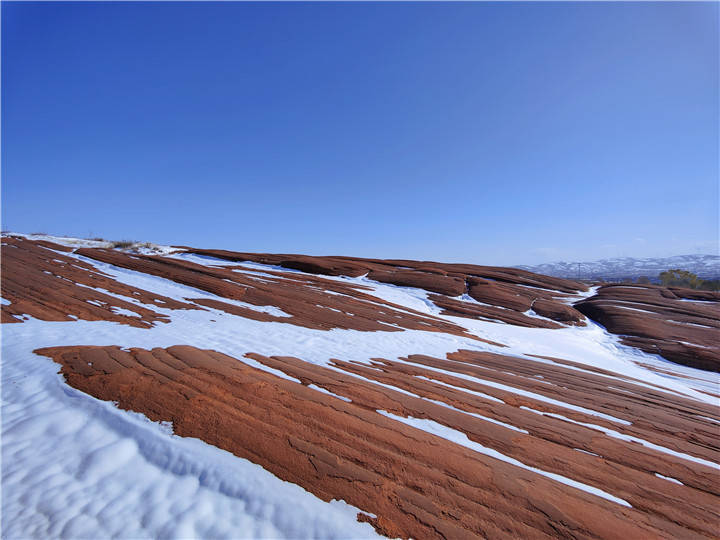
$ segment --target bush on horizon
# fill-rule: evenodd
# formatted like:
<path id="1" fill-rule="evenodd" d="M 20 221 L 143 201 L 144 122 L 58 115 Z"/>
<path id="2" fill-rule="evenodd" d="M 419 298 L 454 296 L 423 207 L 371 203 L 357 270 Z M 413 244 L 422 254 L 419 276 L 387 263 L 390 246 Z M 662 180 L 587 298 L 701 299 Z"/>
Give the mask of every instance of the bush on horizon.
<path id="1" fill-rule="evenodd" d="M 704 280 L 700 278 L 695 274 L 685 270 L 679 269 L 671 269 L 659 274 L 658 278 L 663 286 L 672 286 L 689 288 L 699 290 L 720 291 L 720 279 L 710 280 Z"/>

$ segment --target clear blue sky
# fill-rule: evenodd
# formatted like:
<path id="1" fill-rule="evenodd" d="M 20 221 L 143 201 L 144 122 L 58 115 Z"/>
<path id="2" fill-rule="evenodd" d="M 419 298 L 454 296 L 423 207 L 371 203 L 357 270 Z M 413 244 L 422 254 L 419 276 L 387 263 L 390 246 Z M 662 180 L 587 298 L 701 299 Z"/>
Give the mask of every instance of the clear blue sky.
<path id="1" fill-rule="evenodd" d="M 500 264 L 716 252 L 718 239 L 718 4 L 588 3 L 569 4 L 275 3 L 2 3 L 2 227 L 6 230 L 144 240 L 253 251 L 413 258 Z"/>

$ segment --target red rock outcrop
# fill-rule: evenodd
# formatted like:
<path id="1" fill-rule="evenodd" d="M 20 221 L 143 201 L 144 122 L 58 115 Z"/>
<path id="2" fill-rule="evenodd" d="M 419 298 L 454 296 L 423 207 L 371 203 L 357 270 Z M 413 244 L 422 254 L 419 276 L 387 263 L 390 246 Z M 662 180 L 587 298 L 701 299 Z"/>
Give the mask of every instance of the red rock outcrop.
<path id="1" fill-rule="evenodd" d="M 337 361 L 325 368 L 295 358 L 248 355 L 270 368 L 282 371 L 299 382 L 273 375 L 216 352 L 180 346 L 163 349 L 123 351 L 116 347 L 59 347 L 36 351 L 57 361 L 69 385 L 102 399 L 116 401 L 121 408 L 142 412 L 153 420 L 172 421 L 176 435 L 196 437 L 250 460 L 326 500 L 343 499 L 378 518 L 362 517 L 390 537 L 439 538 L 510 537 L 514 538 L 583 537 L 592 538 L 715 537 L 719 523 L 717 469 L 602 433 L 594 424 L 700 459 L 718 459 L 717 408 L 637 384 L 622 377 L 601 375 L 553 364 L 492 354 L 461 351 L 444 359 L 413 355 L 401 361 L 378 360 L 369 365 Z M 470 440 L 524 464 L 525 468 L 485 455 L 377 413 L 378 409 L 399 416 L 431 420 L 466 435 Z M 579 481 L 629 502 L 629 508 L 538 474 L 538 470 Z M 610 415 L 611 420 L 547 403 L 544 396 Z M 458 377 L 464 373 L 507 386 L 507 390 Z M 524 397 L 511 389 L 524 390 L 537 397 Z"/>
<path id="2" fill-rule="evenodd" d="M 37 242 L 19 238 L 3 237 L 1 250 L 2 296 L 9 304 L 1 306 L 2 323 L 17 323 L 23 321 L 23 315 L 47 321 L 69 321 L 75 319 L 112 321 L 137 327 L 149 327 L 158 322 L 167 322 L 169 317 L 125 299 L 134 299 L 144 304 L 170 309 L 192 309 L 196 306 L 121 283 L 87 263 L 63 254 L 72 250 L 49 242 Z M 136 314 L 134 315 L 116 313 L 117 309 Z"/>
<path id="3" fill-rule="evenodd" d="M 158 348 L 62 346 L 36 350 L 58 363 L 68 385 L 158 421 L 171 421 L 176 435 L 198 438 L 249 460 L 326 500 L 341 499 L 376 517 L 358 515 L 386 536 L 408 538 L 714 538 L 720 528 L 720 450 L 718 408 L 661 386 L 567 358 L 502 354 L 504 345 L 470 334 L 461 323 L 384 300 L 374 294 L 378 282 L 419 289 L 411 292 L 448 315 L 553 331 L 585 323 L 583 313 L 621 335 L 624 342 L 700 368 L 717 370 L 720 294 L 641 285 L 603 287 L 591 298 L 569 305 L 585 285 L 515 269 L 418 261 L 256 254 L 190 249 L 191 253 L 215 258 L 203 264 L 182 258 L 95 248 L 73 249 L 45 241 L 2 237 L 2 321 L 20 324 L 29 316 L 48 321 L 104 320 L 148 329 L 171 321 L 174 310 L 218 310 L 258 321 L 294 325 L 315 330 L 351 329 L 364 332 L 422 330 L 476 339 L 492 345 L 495 352 L 459 350 L 442 357 L 406 352 L 407 356 L 349 361 L 339 355 L 321 366 L 293 356 L 245 355 L 248 360 L 186 345 Z M 144 274 L 146 282 L 187 286 L 172 299 L 117 280 L 128 270 Z M 248 268 L 244 260 L 275 266 Z"/>
<path id="4" fill-rule="evenodd" d="M 318 329 L 340 328 L 367 331 L 399 331 L 413 329 L 443 332 L 471 337 L 462 327 L 432 316 L 399 306 L 370 295 L 371 289 L 357 284 L 347 284 L 310 275 L 277 272 L 274 278 L 260 278 L 232 267 L 214 268 L 172 258 L 131 254 L 109 249 L 87 248 L 75 250 L 75 254 L 97 261 L 163 278 L 217 295 L 217 299 L 187 298 L 183 301 L 174 300 L 136 287 L 127 286 L 100 272 L 92 265 L 64 254 L 68 249 L 48 242 L 40 243 L 24 239 L 3 237 L 2 253 L 3 296 L 10 304 L 2 306 L 2 322 L 22 322 L 22 316 L 27 315 L 43 320 L 105 320 L 146 328 L 157 322 L 166 322 L 168 317 L 145 306 L 152 305 L 167 309 L 201 309 L 211 307 L 256 320 L 280 322 Z M 252 309 L 253 305 L 277 307 L 288 315 L 280 317 Z M 138 316 L 115 314 L 117 308 L 134 313 Z M 245 302 L 246 307 L 223 301 L 223 299 Z M 138 305 L 129 298 L 145 305 Z"/>
<path id="5" fill-rule="evenodd" d="M 526 292 L 516 287 L 500 282 L 491 281 L 480 278 L 470 278 L 468 281 L 469 286 L 468 293 L 472 298 L 479 302 L 512 310 L 521 312 L 525 312 L 531 309 L 534 298 L 529 290 Z"/>
<path id="6" fill-rule="evenodd" d="M 587 286 L 578 282 L 534 274 L 523 270 L 462 264 L 440 263 L 425 261 L 365 259 L 345 257 L 313 257 L 298 255 L 281 255 L 240 253 L 227 251 L 186 248 L 191 253 L 239 262 L 248 261 L 296 269 L 317 274 L 355 277 L 367 274 L 368 279 L 400 286 L 419 288 L 445 296 L 456 297 L 466 293 L 476 301 L 523 313 L 531 309 L 536 301 L 540 300 L 538 315 L 567 324 L 584 325 L 583 316 L 564 302 L 572 295 L 587 290 Z M 459 316 L 474 317 L 479 310 L 469 303 L 455 299 L 451 303 L 439 296 L 432 299 L 438 306 Z M 534 318 L 495 312 L 492 319 L 513 324 L 518 320 L 526 321 L 523 325 L 541 327 L 554 327 Z M 460 309 L 451 310 L 447 307 L 451 304 Z M 460 306 L 457 302 L 469 305 Z"/>
<path id="7" fill-rule="evenodd" d="M 443 310 L 441 314 L 472 318 L 495 322 L 500 322 L 524 327 L 535 328 L 561 328 L 562 325 L 549 320 L 545 320 L 529 316 L 525 313 L 506 308 L 485 304 L 478 304 L 463 301 L 438 295 L 430 295 L 427 297 Z"/>
<path id="8" fill-rule="evenodd" d="M 576 309 L 606 327 L 608 331 L 621 335 L 621 342 L 652 354 L 657 354 L 673 362 L 711 371 L 720 371 L 720 293 L 678 288 L 665 288 L 653 285 L 623 284 L 619 285 L 606 285 L 599 288 L 596 295 L 575 304 Z"/>
<path id="9" fill-rule="evenodd" d="M 582 316 L 564 303 L 570 291 L 576 292 L 585 286 L 566 281 L 534 275 L 527 272 L 466 265 L 443 265 L 439 263 L 322 257 L 258 255 L 190 249 L 191 253 L 235 261 L 253 261 L 303 270 L 309 273 L 286 272 L 267 269 L 261 278 L 242 266 L 222 266 L 202 265 L 180 259 L 97 248 L 72 249 L 45 241 L 40 242 L 21 238 L 3 238 L 3 272 L 10 277 L 6 286 L 12 305 L 2 307 L 3 322 L 20 322 L 22 313 L 46 320 L 68 320 L 72 317 L 89 320 L 109 320 L 137 326 L 148 326 L 167 317 L 117 297 L 108 296 L 103 291 L 170 309 L 199 309 L 211 307 L 256 320 L 281 322 L 319 329 L 341 328 L 368 331 L 399 331 L 403 329 L 417 329 L 468 335 L 462 326 L 374 297 L 371 288 L 362 284 L 324 278 L 320 275 L 354 277 L 367 274 L 374 281 L 422 289 L 431 293 L 429 297 L 446 314 L 541 328 L 560 328 L 552 321 L 583 325 Z M 173 301 L 121 284 L 97 271 L 93 266 L 70 256 L 70 252 L 92 260 L 174 281 L 216 295 L 217 299 L 187 298 L 183 301 Z M 280 317 L 254 310 L 252 306 L 274 306 L 286 313 L 288 317 Z M 137 313 L 138 317 L 114 314 L 112 306 Z M 466 291 L 485 306 L 458 298 Z M 244 307 L 222 302 L 223 298 L 250 304 Z M 492 275 L 505 281 L 489 281 L 476 274 Z M 536 304 L 538 317 L 525 313 Z M 19 291 L 35 291 L 20 300 Z M 91 287 L 80 292 L 75 283 Z"/>

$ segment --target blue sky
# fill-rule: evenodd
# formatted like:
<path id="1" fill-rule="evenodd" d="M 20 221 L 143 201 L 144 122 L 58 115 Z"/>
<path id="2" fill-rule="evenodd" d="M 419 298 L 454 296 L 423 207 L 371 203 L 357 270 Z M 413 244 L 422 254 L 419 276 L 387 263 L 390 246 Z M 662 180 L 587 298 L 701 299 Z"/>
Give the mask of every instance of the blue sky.
<path id="1" fill-rule="evenodd" d="M 531 264 L 550 261 L 718 252 L 718 4 L 527 3 L 290 3 L 2 3 L 2 229 L 128 239 L 253 251 L 411 258 L 496 264 Z"/>

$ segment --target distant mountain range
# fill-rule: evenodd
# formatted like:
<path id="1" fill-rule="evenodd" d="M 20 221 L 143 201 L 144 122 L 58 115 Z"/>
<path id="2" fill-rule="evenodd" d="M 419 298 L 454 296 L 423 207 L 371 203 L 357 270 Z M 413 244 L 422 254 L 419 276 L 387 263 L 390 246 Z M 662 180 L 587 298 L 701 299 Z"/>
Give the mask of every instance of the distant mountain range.
<path id="1" fill-rule="evenodd" d="M 533 266 L 522 265 L 515 267 L 550 276 L 579 279 L 596 279 L 615 280 L 645 276 L 655 280 L 660 272 L 670 269 L 680 269 L 687 270 L 704 279 L 714 279 L 720 277 L 720 256 L 696 254 L 697 255 L 683 255 L 664 258 L 639 258 L 625 257 L 606 259 L 590 262 L 561 262 L 549 263 Z"/>

